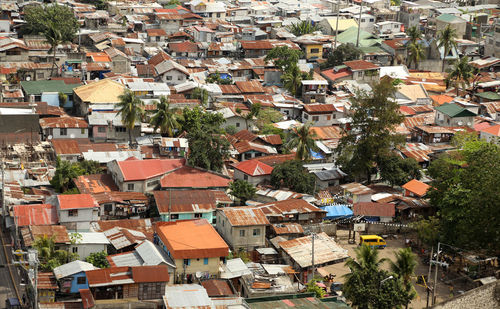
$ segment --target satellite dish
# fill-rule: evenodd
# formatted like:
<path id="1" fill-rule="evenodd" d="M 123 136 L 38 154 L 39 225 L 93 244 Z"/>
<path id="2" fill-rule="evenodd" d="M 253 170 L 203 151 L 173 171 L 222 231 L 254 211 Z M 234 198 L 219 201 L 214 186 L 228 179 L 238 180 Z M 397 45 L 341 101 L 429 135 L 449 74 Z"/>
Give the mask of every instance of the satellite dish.
<path id="1" fill-rule="evenodd" d="M 202 273 L 199 271 L 197 271 L 195 275 L 197 279 L 200 279 L 202 277 Z"/>
<path id="2" fill-rule="evenodd" d="M 75 138 L 75 136 L 76 135 L 72 134 L 71 133 L 70 138 Z"/>
<path id="3" fill-rule="evenodd" d="M 27 76 L 26 79 L 26 81 L 30 81 L 31 80 L 31 76 Z"/>
<path id="4" fill-rule="evenodd" d="M 52 134 L 51 136 L 50 134 L 47 138 L 48 140 L 52 140 L 53 138 Z"/>
<path id="5" fill-rule="evenodd" d="M 460 121 L 456 123 L 459 125 L 460 127 L 463 123 Z"/>

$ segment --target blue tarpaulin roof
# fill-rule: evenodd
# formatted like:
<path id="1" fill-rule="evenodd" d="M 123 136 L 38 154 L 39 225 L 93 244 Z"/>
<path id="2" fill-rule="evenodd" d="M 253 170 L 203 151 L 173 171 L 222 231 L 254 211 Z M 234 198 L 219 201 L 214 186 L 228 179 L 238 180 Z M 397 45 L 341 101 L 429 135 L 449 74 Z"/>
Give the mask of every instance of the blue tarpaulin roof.
<path id="1" fill-rule="evenodd" d="M 320 207 L 322 210 L 327 211 L 326 219 L 331 219 L 346 218 L 351 217 L 353 216 L 353 212 L 348 206 L 344 205 L 337 205 L 335 206 L 330 206 Z"/>
<path id="2" fill-rule="evenodd" d="M 324 159 L 324 156 L 321 154 L 312 150 L 310 150 L 311 157 L 314 159 Z"/>

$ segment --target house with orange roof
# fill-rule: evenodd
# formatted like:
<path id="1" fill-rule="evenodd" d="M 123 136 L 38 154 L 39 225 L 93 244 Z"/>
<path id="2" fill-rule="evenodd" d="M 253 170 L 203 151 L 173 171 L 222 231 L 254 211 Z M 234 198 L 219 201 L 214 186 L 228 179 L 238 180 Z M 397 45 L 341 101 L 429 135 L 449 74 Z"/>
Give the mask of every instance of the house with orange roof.
<path id="1" fill-rule="evenodd" d="M 240 162 L 234 165 L 234 174 L 233 178 L 236 180 L 244 180 L 248 182 L 253 185 L 257 185 L 262 182 L 266 180 L 270 180 L 271 174 L 273 169 L 274 168 L 266 164 L 257 160 L 245 160 L 247 161 Z"/>
<path id="2" fill-rule="evenodd" d="M 154 227 L 155 231 L 155 242 L 174 260 L 176 267 L 174 274 L 174 282 L 193 283 L 199 275 L 203 278 L 213 277 L 217 278 L 219 275 L 219 267 L 225 260 L 229 253 L 229 248 L 224 239 L 220 236 L 212 225 L 205 219 L 191 220 L 171 222 L 157 222 Z"/>
<path id="3" fill-rule="evenodd" d="M 425 196 L 425 195 L 430 188 L 430 186 L 418 180 L 414 179 L 412 179 L 412 180 L 403 185 L 402 187 L 404 190 L 404 195 L 408 197 L 421 197 Z"/>
<path id="4" fill-rule="evenodd" d="M 135 158 L 129 158 L 129 159 L 122 161 L 113 160 L 107 164 L 108 170 L 120 191 L 144 192 L 151 192 L 159 187 L 161 178 L 166 174 L 185 165 L 185 159 L 161 159 L 139 160 Z"/>
<path id="5" fill-rule="evenodd" d="M 437 95 L 431 95 L 430 98 L 432 100 L 433 106 L 439 106 L 445 103 L 450 103 L 452 102 L 454 98 L 443 94 L 439 94 Z"/>
<path id="6" fill-rule="evenodd" d="M 248 207 L 229 207 L 225 208 L 219 208 L 217 211 L 217 229 L 223 238 L 224 238 L 234 251 L 242 250 L 251 251 L 266 245 L 266 227 L 270 225 L 269 221 L 264 213 L 260 208 Z"/>
<path id="7" fill-rule="evenodd" d="M 91 194 L 65 194 L 63 195 L 57 195 L 56 200 L 56 206 L 60 223 L 66 227 L 70 231 L 89 231 L 91 222 L 99 221 L 99 206 L 98 204 Z"/>
<path id="8" fill-rule="evenodd" d="M 500 125 L 496 125 L 492 126 L 488 127 L 490 128 L 483 129 L 480 133 L 480 138 L 486 140 L 487 142 L 494 143 L 498 145 L 500 145 Z"/>
<path id="9" fill-rule="evenodd" d="M 44 139 L 57 139 L 62 138 L 66 139 L 83 138 L 88 138 L 88 123 L 82 118 L 73 117 L 67 116 L 62 117 L 57 117 L 43 118 L 39 120 L 41 129 L 42 129 Z"/>
<path id="10" fill-rule="evenodd" d="M 183 190 L 198 189 L 226 190 L 229 186 L 231 179 L 224 175 L 212 171 L 190 166 L 183 166 L 165 174 L 160 181 L 161 188 L 164 190 L 179 189 Z"/>

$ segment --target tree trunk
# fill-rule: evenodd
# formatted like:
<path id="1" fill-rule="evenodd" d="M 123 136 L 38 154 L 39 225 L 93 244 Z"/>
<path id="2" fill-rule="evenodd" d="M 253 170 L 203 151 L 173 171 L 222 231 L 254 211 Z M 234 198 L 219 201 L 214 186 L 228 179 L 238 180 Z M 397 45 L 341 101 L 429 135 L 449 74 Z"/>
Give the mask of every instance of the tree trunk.
<path id="1" fill-rule="evenodd" d="M 455 86 L 456 88 L 456 92 L 458 98 L 459 95 L 459 83 L 457 82 Z"/>
<path id="2" fill-rule="evenodd" d="M 366 173 L 367 177 L 367 184 L 371 184 L 371 169 L 369 168 L 368 167 L 366 171 L 367 175 Z"/>
<path id="3" fill-rule="evenodd" d="M 445 48 L 444 53 L 442 65 L 442 72 L 446 71 L 445 70 L 445 63 L 448 52 L 447 48 L 446 50 Z"/>
<path id="4" fill-rule="evenodd" d="M 132 146 L 132 129 L 130 128 L 128 128 L 129 134 L 129 145 Z"/>
<path id="5" fill-rule="evenodd" d="M 50 76 L 53 77 L 53 73 L 55 65 L 56 59 L 56 53 L 57 45 L 53 47 L 54 51 L 53 52 L 53 62 L 52 64 Z"/>

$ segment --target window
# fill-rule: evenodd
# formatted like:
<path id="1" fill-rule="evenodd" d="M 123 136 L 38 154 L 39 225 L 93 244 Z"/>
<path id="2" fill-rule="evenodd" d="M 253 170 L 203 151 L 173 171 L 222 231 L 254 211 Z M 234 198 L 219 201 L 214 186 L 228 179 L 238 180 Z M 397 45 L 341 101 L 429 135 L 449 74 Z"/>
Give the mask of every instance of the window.
<path id="1" fill-rule="evenodd" d="M 130 191 L 134 190 L 134 184 L 127 184 L 127 189 Z"/>
<path id="2" fill-rule="evenodd" d="M 204 258 L 204 265 L 208 265 L 208 258 Z"/>
<path id="3" fill-rule="evenodd" d="M 126 127 L 115 127 L 115 131 L 118 132 L 126 132 Z"/>
<path id="4" fill-rule="evenodd" d="M 179 75 L 177 79 L 180 81 L 182 81 L 184 78 L 185 77 L 181 75 L 180 77 Z"/>
<path id="5" fill-rule="evenodd" d="M 240 123 L 239 122 L 237 123 L 236 124 L 237 129 L 239 126 L 240 128 Z"/>
<path id="6" fill-rule="evenodd" d="M 240 237 L 244 237 L 245 235 L 245 230 L 241 230 L 239 231 Z"/>
<path id="7" fill-rule="evenodd" d="M 374 19 L 372 18 L 371 17 L 369 21 L 371 22 L 374 22 Z"/>
<path id="8" fill-rule="evenodd" d="M 248 175 L 245 174 L 244 176 L 244 180 L 247 181 L 248 179 Z"/>
<path id="9" fill-rule="evenodd" d="M 259 236 L 260 234 L 260 229 L 253 229 L 253 236 Z"/>
<path id="10" fill-rule="evenodd" d="M 72 250 L 73 253 L 78 253 L 78 247 L 73 247 Z"/>
<path id="11" fill-rule="evenodd" d="M 155 289 L 156 293 L 161 293 L 161 283 L 157 283 Z"/>
<path id="12" fill-rule="evenodd" d="M 66 136 L 67 134 L 67 128 L 60 128 L 60 135 L 62 136 Z"/>
<path id="13" fill-rule="evenodd" d="M 313 121 L 319 121 L 319 116 L 313 116 Z"/>
<path id="14" fill-rule="evenodd" d="M 327 115 L 326 118 L 327 120 L 331 120 L 331 115 Z"/>
<path id="15" fill-rule="evenodd" d="M 77 209 L 73 209 L 68 211 L 68 216 L 70 217 L 74 217 L 78 216 L 78 211 Z"/>
<path id="16" fill-rule="evenodd" d="M 216 17 L 217 15 L 217 17 L 221 17 L 221 13 L 217 13 Z"/>
<path id="17" fill-rule="evenodd" d="M 190 259 L 184 259 L 184 265 L 189 266 L 190 264 Z"/>
<path id="18" fill-rule="evenodd" d="M 194 216 L 194 218 L 202 218 L 202 213 L 195 213 Z"/>
<path id="19" fill-rule="evenodd" d="M 155 180 L 147 183 L 147 187 L 153 187 L 157 186 L 160 182 L 159 180 Z"/>
<path id="20" fill-rule="evenodd" d="M 44 79 L 45 78 L 44 73 L 38 73 L 36 74 L 37 78 L 38 79 Z"/>
<path id="21" fill-rule="evenodd" d="M 83 277 L 77 277 L 77 284 L 86 284 L 86 277 L 82 276 Z"/>
<path id="22" fill-rule="evenodd" d="M 106 133 L 106 127 L 98 127 L 98 133 Z"/>
<path id="23" fill-rule="evenodd" d="M 361 23 L 364 23 L 365 21 L 365 19 L 361 19 Z"/>
<path id="24" fill-rule="evenodd" d="M 312 53 L 319 53 L 319 49 L 318 48 L 314 48 L 309 51 Z"/>
<path id="25" fill-rule="evenodd" d="M 171 214 L 171 220 L 175 220 L 179 219 L 179 214 Z"/>
<path id="26" fill-rule="evenodd" d="M 308 114 L 305 114 L 305 112 L 303 118 L 306 119 L 308 119 Z"/>
<path id="27" fill-rule="evenodd" d="M 333 119 L 336 119 L 336 114 L 334 114 L 336 113 L 332 114 Z"/>
<path id="28" fill-rule="evenodd" d="M 83 136 L 86 132 L 86 129 L 84 128 L 81 129 L 81 133 Z"/>
<path id="29" fill-rule="evenodd" d="M 172 80 L 172 76 L 166 76 L 166 80 Z"/>

